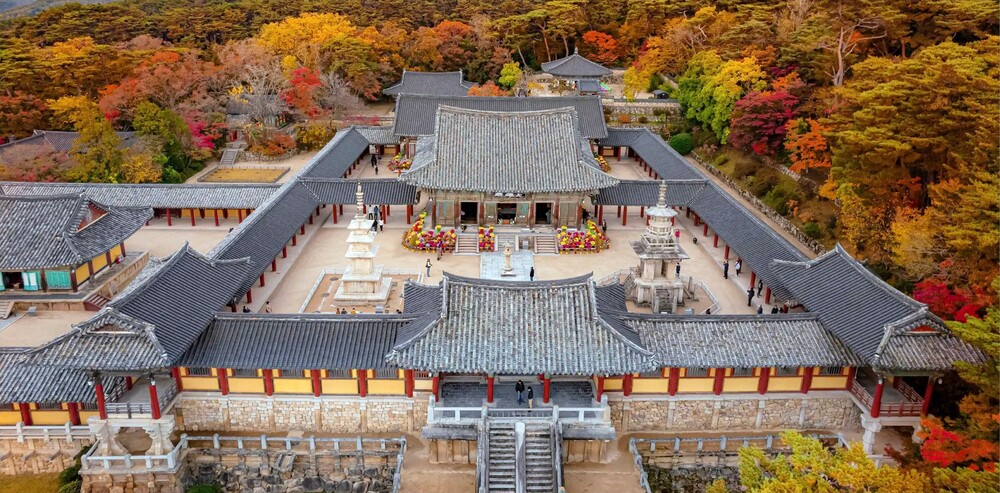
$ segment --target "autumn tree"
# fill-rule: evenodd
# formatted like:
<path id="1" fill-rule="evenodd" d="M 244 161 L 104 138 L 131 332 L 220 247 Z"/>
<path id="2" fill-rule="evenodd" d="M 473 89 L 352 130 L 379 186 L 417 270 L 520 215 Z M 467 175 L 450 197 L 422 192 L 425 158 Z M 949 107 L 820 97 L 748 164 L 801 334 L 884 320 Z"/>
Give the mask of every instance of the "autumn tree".
<path id="1" fill-rule="evenodd" d="M 600 64 L 615 64 L 621 56 L 618 41 L 611 35 L 603 32 L 591 30 L 584 33 L 582 38 L 587 56 Z"/>
<path id="2" fill-rule="evenodd" d="M 712 50 L 695 55 L 684 74 L 678 80 L 678 97 L 687 118 L 702 123 L 712 130 L 721 142 L 725 142 L 729 133 L 729 121 L 737 101 L 750 91 L 763 89 L 766 85 L 764 73 L 753 58 L 747 59 L 724 61 Z"/>
<path id="3" fill-rule="evenodd" d="M 733 147 L 762 156 L 773 157 L 782 150 L 787 131 L 787 123 L 797 116 L 799 99 L 786 89 L 774 91 L 752 91 L 736 102 L 732 115 L 728 141 Z"/>
<path id="4" fill-rule="evenodd" d="M 322 107 L 318 104 L 319 92 L 322 85 L 319 74 L 308 67 L 299 67 L 292 72 L 287 89 L 282 93 L 282 97 L 289 106 L 307 118 L 314 118 L 322 114 Z"/>
<path id="5" fill-rule="evenodd" d="M 46 182 L 64 181 L 66 172 L 73 164 L 65 152 L 54 152 L 46 146 L 23 143 L 0 152 L 0 180 L 11 181 Z"/>
<path id="6" fill-rule="evenodd" d="M 517 62 L 509 62 L 503 66 L 500 77 L 498 80 L 499 85 L 509 90 L 517 86 L 522 82 L 524 74 Z"/>
<path id="7" fill-rule="evenodd" d="M 484 85 L 477 84 L 469 89 L 467 95 L 472 96 L 506 96 L 509 94 L 491 81 L 487 81 Z"/>
<path id="8" fill-rule="evenodd" d="M 47 118 L 46 105 L 44 100 L 32 94 L 20 91 L 16 91 L 9 95 L 0 94 L 0 139 L 10 137 L 21 138 L 31 135 L 32 131 L 38 129 L 44 129 L 44 123 Z"/>
<path id="9" fill-rule="evenodd" d="M 831 167 L 831 155 L 829 145 L 824 134 L 830 130 L 815 119 L 807 118 L 798 118 L 789 121 L 785 124 L 786 128 L 786 138 L 784 146 L 791 162 L 791 170 L 800 173 L 813 169 L 827 169 Z"/>

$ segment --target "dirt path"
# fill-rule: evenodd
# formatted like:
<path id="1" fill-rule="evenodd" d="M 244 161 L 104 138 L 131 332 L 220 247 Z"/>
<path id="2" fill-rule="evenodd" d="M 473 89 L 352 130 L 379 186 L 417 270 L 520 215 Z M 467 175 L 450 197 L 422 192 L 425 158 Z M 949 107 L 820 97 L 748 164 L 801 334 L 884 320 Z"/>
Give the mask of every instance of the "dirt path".
<path id="1" fill-rule="evenodd" d="M 739 191 L 732 189 L 729 185 L 707 170 L 701 163 L 689 156 L 685 156 L 685 159 L 693 165 L 703 171 L 703 174 L 718 185 L 743 206 L 777 233 L 787 240 L 794 246 L 809 258 L 815 258 L 816 254 L 792 235 L 783 230 L 779 225 L 765 215 L 752 204 L 740 195 Z"/>

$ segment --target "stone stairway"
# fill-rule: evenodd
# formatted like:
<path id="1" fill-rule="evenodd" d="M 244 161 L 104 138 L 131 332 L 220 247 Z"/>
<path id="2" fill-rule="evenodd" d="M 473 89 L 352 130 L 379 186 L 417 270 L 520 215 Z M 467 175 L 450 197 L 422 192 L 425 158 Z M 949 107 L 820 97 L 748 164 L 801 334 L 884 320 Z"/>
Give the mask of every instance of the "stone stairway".
<path id="1" fill-rule="evenodd" d="M 549 420 L 544 421 L 526 421 L 525 439 L 526 459 L 525 463 L 526 473 L 526 493 L 555 493 L 555 477 L 553 455 L 554 450 L 553 423 Z"/>
<path id="2" fill-rule="evenodd" d="M 0 319 L 6 319 L 10 316 L 13 311 L 14 301 L 10 300 L 0 301 Z"/>
<path id="3" fill-rule="evenodd" d="M 97 293 L 93 293 L 85 299 L 83 303 L 86 311 L 98 311 L 106 305 L 110 300 Z"/>
<path id="4" fill-rule="evenodd" d="M 224 150 L 224 151 L 220 159 L 220 166 L 231 166 L 235 164 L 237 158 L 240 151 L 237 149 L 228 148 Z"/>
<path id="5" fill-rule="evenodd" d="M 474 233 L 459 233 L 456 239 L 456 247 L 454 253 L 456 255 L 478 255 L 479 253 L 478 234 Z"/>
<path id="6" fill-rule="evenodd" d="M 497 233 L 496 235 L 494 249 L 498 252 L 502 252 L 505 245 L 509 242 L 511 246 L 513 251 L 519 251 L 520 247 L 517 240 L 517 235 L 512 233 Z"/>
<path id="7" fill-rule="evenodd" d="M 558 250 L 555 236 L 535 236 L 535 246 L 534 253 L 539 255 L 544 254 L 551 254 L 553 255 L 558 254 Z"/>
<path id="8" fill-rule="evenodd" d="M 515 421 L 489 419 L 486 423 L 488 434 L 488 459 L 486 475 L 487 492 L 513 492 L 518 490 L 516 482 L 523 481 L 525 493 L 554 493 L 556 489 L 553 422 L 549 420 L 527 420 L 521 423 Z M 524 436 L 520 440 L 516 429 L 520 423 L 524 425 Z M 522 449 L 523 459 L 519 460 L 519 442 Z"/>
<path id="9" fill-rule="evenodd" d="M 515 455 L 515 422 L 487 420 L 486 425 L 488 429 L 488 462 L 486 466 L 487 482 L 487 492 L 514 492 L 516 488 Z"/>

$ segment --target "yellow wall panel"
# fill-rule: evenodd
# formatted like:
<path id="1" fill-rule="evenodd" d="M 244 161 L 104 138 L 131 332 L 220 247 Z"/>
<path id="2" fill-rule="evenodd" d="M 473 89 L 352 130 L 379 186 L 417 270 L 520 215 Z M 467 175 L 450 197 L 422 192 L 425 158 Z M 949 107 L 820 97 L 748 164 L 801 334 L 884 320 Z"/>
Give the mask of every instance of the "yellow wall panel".
<path id="1" fill-rule="evenodd" d="M 802 377 L 779 377 L 771 376 L 769 380 L 768 389 L 769 392 L 774 391 L 800 391 L 801 389 Z"/>
<path id="2" fill-rule="evenodd" d="M 199 377 L 182 376 L 181 379 L 183 390 L 219 390 L 219 383 L 217 377 L 209 377 L 205 376 Z"/>
<path id="3" fill-rule="evenodd" d="M 634 378 L 632 385 L 632 393 L 667 393 L 669 381 L 668 379 L 654 378 Z"/>
<path id="4" fill-rule="evenodd" d="M 713 391 L 714 379 L 708 378 L 680 378 L 678 381 L 678 393 L 710 393 Z"/>
<path id="5" fill-rule="evenodd" d="M 313 391 L 311 379 L 299 378 L 283 378 L 274 378 L 274 392 L 280 394 L 312 394 Z"/>
<path id="6" fill-rule="evenodd" d="M 812 382 L 811 389 L 844 389 L 847 384 L 847 376 L 814 376 Z"/>
<path id="7" fill-rule="evenodd" d="M 107 265 L 107 260 L 105 254 L 100 254 L 92 259 L 94 271 L 96 273 L 102 269 Z"/>
<path id="8" fill-rule="evenodd" d="M 623 380 L 620 378 L 605 378 L 604 383 L 604 391 L 618 391 L 622 390 L 623 386 Z"/>
<path id="9" fill-rule="evenodd" d="M 723 392 L 756 392 L 758 389 L 758 378 L 744 377 L 728 377 L 724 379 L 723 386 Z"/>
<path id="10" fill-rule="evenodd" d="M 0 425 L 14 425 L 21 421 L 21 416 L 19 411 L 0 411 Z"/>
<path id="11" fill-rule="evenodd" d="M 405 380 L 377 379 L 375 380 L 370 380 L 367 382 L 368 386 L 368 393 L 374 395 L 401 395 L 405 394 Z"/>
<path id="12" fill-rule="evenodd" d="M 121 246 L 119 245 L 115 245 L 110 251 L 112 259 L 113 260 L 118 258 L 121 254 Z"/>
<path id="13" fill-rule="evenodd" d="M 80 416 L 81 424 L 86 425 L 90 417 L 99 418 L 99 411 L 95 410 L 80 410 L 79 414 Z"/>
<path id="14" fill-rule="evenodd" d="M 70 421 L 69 412 L 65 410 L 44 410 L 46 411 L 33 410 L 31 412 L 32 420 L 34 425 L 63 425 Z"/>
<path id="15" fill-rule="evenodd" d="M 358 383 L 356 380 L 348 379 L 325 379 L 321 381 L 323 394 L 337 394 L 358 395 Z"/>
<path id="16" fill-rule="evenodd" d="M 231 378 L 228 381 L 230 393 L 264 393 L 264 384 L 263 379 L 255 378 Z"/>
<path id="17" fill-rule="evenodd" d="M 433 381 L 430 379 L 414 379 L 414 390 L 429 391 L 433 391 Z"/>
<path id="18" fill-rule="evenodd" d="M 77 268 L 76 271 L 77 285 L 81 284 L 89 278 L 89 266 L 85 263 Z"/>

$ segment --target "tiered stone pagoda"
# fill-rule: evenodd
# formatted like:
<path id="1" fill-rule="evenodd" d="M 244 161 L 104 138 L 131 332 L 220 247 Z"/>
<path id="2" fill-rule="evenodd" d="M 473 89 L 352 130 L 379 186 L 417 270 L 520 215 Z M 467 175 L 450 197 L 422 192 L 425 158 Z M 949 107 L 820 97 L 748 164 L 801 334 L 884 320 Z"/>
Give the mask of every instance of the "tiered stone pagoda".
<path id="1" fill-rule="evenodd" d="M 668 310 L 672 313 L 676 313 L 678 304 L 682 304 L 684 295 L 683 283 L 679 278 L 675 264 L 689 257 L 680 245 L 670 221 L 677 214 L 674 209 L 666 205 L 667 184 L 661 180 L 657 205 L 646 210 L 649 220 L 647 230 L 638 241 L 631 242 L 631 246 L 640 259 L 635 284 L 635 302 L 639 305 L 650 305 L 654 312 L 660 312 Z"/>
<path id="2" fill-rule="evenodd" d="M 376 234 L 373 228 L 374 220 L 367 218 L 364 212 L 364 196 L 359 181 L 356 193 L 356 214 L 348 227 L 349 235 L 347 239 L 348 247 L 345 257 L 351 262 L 341 279 L 341 283 L 333 297 L 337 301 L 385 302 L 388 298 L 391 284 L 391 278 L 382 276 L 384 266 L 373 264 L 379 247 L 374 243 Z"/>

